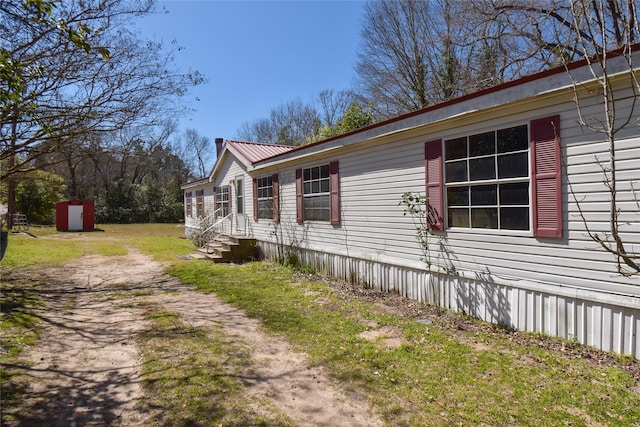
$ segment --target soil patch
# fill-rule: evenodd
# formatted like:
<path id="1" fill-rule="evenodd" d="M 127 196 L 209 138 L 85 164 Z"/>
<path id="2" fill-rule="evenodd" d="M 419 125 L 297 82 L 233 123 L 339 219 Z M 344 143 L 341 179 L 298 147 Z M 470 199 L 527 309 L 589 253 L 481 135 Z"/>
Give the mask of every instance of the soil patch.
<path id="1" fill-rule="evenodd" d="M 305 355 L 294 351 L 284 339 L 265 334 L 258 322 L 212 295 L 200 292 L 163 273 L 163 266 L 132 249 L 128 255 L 119 257 L 87 256 L 72 265 L 42 271 L 47 284 L 42 295 L 46 305 L 38 314 L 45 322 L 42 338 L 36 348 L 26 357 L 34 363 L 22 371 L 29 377 L 29 384 L 19 416 L 19 425 L 43 426 L 96 425 L 147 425 L 154 412 L 143 404 L 144 393 L 140 378 L 141 357 L 134 341 L 135 334 L 150 327 L 138 302 L 156 304 L 163 310 L 174 312 L 185 322 L 200 328 L 223 328 L 224 332 L 249 350 L 251 363 L 244 380 L 250 396 L 271 401 L 277 409 L 301 425 L 328 426 L 375 426 L 384 424 L 370 410 L 365 400 L 330 380 L 321 368 L 310 364 Z"/>
<path id="2" fill-rule="evenodd" d="M 155 410 L 145 406 L 140 374 L 142 356 L 135 344 L 134 335 L 150 327 L 144 315 L 144 305 L 152 304 L 163 310 L 176 313 L 184 322 L 199 328 L 220 330 L 248 350 L 250 363 L 243 376 L 248 396 L 255 396 L 257 402 L 265 399 L 299 425 L 330 426 L 375 426 L 384 424 L 371 410 L 363 397 L 330 380 L 322 368 L 311 365 L 305 355 L 294 351 L 285 340 L 265 333 L 259 322 L 220 300 L 215 295 L 200 292 L 163 273 L 163 266 L 134 250 L 127 255 L 118 257 L 88 256 L 68 266 L 33 273 L 15 272 L 13 277 L 2 279 L 39 281 L 44 306 L 37 312 L 44 322 L 43 337 L 33 352 L 25 356 L 33 363 L 21 368 L 29 383 L 16 423 L 2 421 L 3 425 L 56 426 L 83 425 L 149 425 Z M 392 294 L 384 293 L 332 279 L 300 275 L 299 280 L 324 280 L 339 299 L 368 301 L 381 313 L 392 313 L 432 325 L 458 341 L 480 350 L 492 350 L 494 345 L 490 338 L 495 334 L 505 335 L 516 344 L 548 348 L 568 359 L 582 360 L 593 365 L 617 367 L 626 371 L 637 381 L 633 390 L 640 394 L 640 363 L 570 342 L 509 330 Z M 400 330 L 362 319 L 369 329 L 362 336 L 390 349 L 403 343 Z M 317 303 L 332 310 L 331 299 L 309 291 L 308 296 L 317 297 Z M 538 363 L 535 358 L 520 357 L 518 363 Z"/>
<path id="3" fill-rule="evenodd" d="M 378 329 L 367 330 L 359 334 L 359 337 L 363 338 L 376 343 L 388 349 L 391 349 L 399 347 L 405 342 L 403 335 L 402 330 L 393 326 L 384 326 Z"/>

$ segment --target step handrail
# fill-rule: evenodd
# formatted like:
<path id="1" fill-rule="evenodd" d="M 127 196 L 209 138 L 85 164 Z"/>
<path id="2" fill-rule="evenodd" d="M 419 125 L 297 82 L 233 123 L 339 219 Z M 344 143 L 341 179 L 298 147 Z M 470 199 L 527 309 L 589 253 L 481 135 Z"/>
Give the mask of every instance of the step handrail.
<path id="1" fill-rule="evenodd" d="M 233 215 L 232 213 L 231 213 L 226 216 L 219 219 L 207 228 L 207 229 L 200 233 L 201 235 L 205 235 L 208 232 L 215 228 Z M 208 244 L 208 242 L 204 245 Z"/>
<path id="2" fill-rule="evenodd" d="M 198 228 L 200 228 L 202 224 L 211 219 L 214 219 L 217 215 L 223 209 L 219 208 L 217 209 L 216 209 L 211 213 L 204 217 L 200 218 L 198 224 Z"/>

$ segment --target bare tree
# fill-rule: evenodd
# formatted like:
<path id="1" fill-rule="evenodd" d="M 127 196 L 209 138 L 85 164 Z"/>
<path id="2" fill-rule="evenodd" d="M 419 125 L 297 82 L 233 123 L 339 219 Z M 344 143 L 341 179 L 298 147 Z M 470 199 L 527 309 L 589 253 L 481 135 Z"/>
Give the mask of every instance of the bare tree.
<path id="1" fill-rule="evenodd" d="M 289 145 L 302 145 L 308 140 L 309 136 L 317 134 L 321 126 L 321 122 L 317 112 L 314 106 L 310 104 L 306 104 L 298 99 L 283 104 L 271 110 L 270 115 L 268 119 L 259 119 L 251 123 L 245 123 L 238 129 L 237 134 L 240 139 Z"/>
<path id="2" fill-rule="evenodd" d="M 505 82 L 555 66 L 562 65 L 562 49 L 558 49 L 558 45 L 564 41 L 570 45 L 567 29 L 560 20 L 556 19 L 559 9 L 569 4 L 566 0 L 468 0 L 468 13 L 474 14 L 475 33 L 482 46 L 489 47 L 482 49 L 489 61 L 497 61 L 494 70 Z M 576 59 L 576 57 L 567 57 L 563 59 L 569 62 Z M 491 64 L 486 61 L 483 65 Z"/>
<path id="3" fill-rule="evenodd" d="M 243 123 L 237 131 L 236 137 L 243 140 L 298 145 L 315 141 L 323 138 L 322 129 L 333 128 L 338 122 L 356 99 L 357 95 L 352 90 L 344 90 L 336 91 L 332 89 L 325 89 L 320 92 L 317 98 L 317 108 L 312 104 L 306 104 L 299 100 L 290 101 L 271 110 L 269 117 Z"/>
<path id="4" fill-rule="evenodd" d="M 488 22 L 465 2 L 446 0 L 423 1 L 417 0 L 403 1 L 371 1 L 366 5 L 364 23 L 361 33 L 361 43 L 356 67 L 358 92 L 364 96 L 364 104 L 372 105 L 379 119 L 417 110 L 501 82 L 504 74 L 501 70 L 505 51 L 498 43 L 485 36 L 496 30 L 496 25 L 483 27 L 478 24 Z"/>
<path id="5" fill-rule="evenodd" d="M 356 71 L 359 84 L 358 88 L 376 108 L 383 118 L 422 108 L 430 104 L 429 95 L 427 91 L 427 80 L 429 72 L 429 58 L 436 55 L 435 49 L 439 44 L 432 30 L 434 24 L 431 13 L 431 3 L 418 1 L 395 2 L 378 1 L 367 3 L 365 10 L 365 23 L 361 31 L 361 44 Z"/>
<path id="6" fill-rule="evenodd" d="M 185 155 L 184 160 L 189 161 L 186 159 L 193 159 L 195 163 L 190 168 L 197 177 L 203 177 L 207 176 L 209 163 L 213 156 L 213 148 L 208 137 L 200 135 L 196 129 L 189 128 L 184 131 L 184 141 Z"/>
<path id="7" fill-rule="evenodd" d="M 607 160 L 595 158 L 602 171 L 604 184 L 609 194 L 609 230 L 600 232 L 595 231 L 589 223 L 585 214 L 581 208 L 580 201 L 576 199 L 577 205 L 590 238 L 599 244 L 601 248 L 615 256 L 617 269 L 620 274 L 627 275 L 640 274 L 640 252 L 634 249 L 633 242 L 625 241 L 624 236 L 630 229 L 624 217 L 636 217 L 640 207 L 632 178 L 628 180 L 627 191 L 635 200 L 627 200 L 619 190 L 623 181 L 617 175 L 618 167 L 617 155 L 620 137 L 630 128 L 640 129 L 637 100 L 640 95 L 640 83 L 634 68 L 634 49 L 638 52 L 638 47 L 633 45 L 640 35 L 636 5 L 634 1 L 590 1 L 582 0 L 572 2 L 570 12 L 571 19 L 570 24 L 576 36 L 577 43 L 571 53 L 580 53 L 587 61 L 591 74 L 595 79 L 600 100 L 601 109 L 599 113 L 592 113 L 582 106 L 580 96 L 582 85 L 574 81 L 574 94 L 580 125 L 589 131 L 603 135 L 608 145 Z M 613 66 L 614 62 L 623 62 L 629 78 L 623 86 L 631 91 L 620 90 L 614 81 L 614 74 L 621 71 Z M 623 205 L 631 206 L 632 212 L 624 212 Z"/>
<path id="8" fill-rule="evenodd" d="M 267 142 L 272 142 L 276 141 L 276 137 L 269 119 L 265 118 L 257 119 L 252 122 L 244 122 L 236 131 L 235 138 L 246 141 Z"/>
<path id="9" fill-rule="evenodd" d="M 337 121 L 341 118 L 352 103 L 356 100 L 356 96 L 352 91 L 348 90 L 335 91 L 332 89 L 326 89 L 321 91 L 318 97 L 318 102 L 320 106 L 320 114 L 323 126 L 327 126 L 332 127 L 336 125 Z"/>
<path id="10" fill-rule="evenodd" d="M 5 53 L 9 53 L 13 61 L 20 64 L 22 96 L 3 98 L 0 127 L 0 161 L 3 165 L 0 180 L 9 180 L 10 187 L 14 186 L 16 177 L 20 174 L 37 167 L 43 167 L 47 161 L 60 161 L 60 157 L 50 155 L 90 139 L 91 135 L 121 131 L 130 127 L 152 127 L 160 125 L 169 118 L 186 112 L 186 108 L 177 100 L 185 94 L 189 86 L 200 83 L 204 80 L 198 72 L 183 73 L 173 69 L 171 52 L 167 52 L 162 45 L 142 40 L 130 27 L 134 17 L 151 11 L 153 0 L 138 0 L 130 2 L 115 0 L 93 0 L 81 1 L 71 0 L 53 3 L 53 19 L 34 22 L 30 11 L 16 6 L 14 1 L 0 2 L 0 13 L 3 23 L 0 27 L 0 35 Z M 83 28 L 83 43 L 87 46 L 100 46 L 105 55 L 90 55 L 57 29 L 56 22 L 64 22 L 66 26 Z"/>
<path id="11" fill-rule="evenodd" d="M 505 26 L 503 34 L 495 36 L 515 40 L 512 62 L 521 64 L 521 69 L 544 68 L 554 66 L 565 66 L 573 82 L 575 102 L 579 123 L 586 132 L 600 135 L 607 144 L 607 152 L 594 158 L 601 170 L 609 205 L 608 229 L 598 229 L 589 219 L 590 215 L 584 209 L 586 195 L 578 195 L 569 181 L 569 188 L 589 237 L 604 250 L 615 256 L 617 271 L 624 275 L 640 274 L 640 252 L 634 248 L 634 241 L 624 240 L 637 222 L 637 213 L 640 207 L 633 179 L 622 180 L 618 173 L 620 165 L 618 154 L 621 141 L 637 135 L 639 127 L 637 98 L 640 94 L 640 85 L 636 74 L 639 38 L 638 7 L 635 0 L 527 0 L 507 1 L 498 0 L 476 3 L 493 19 L 498 17 Z M 585 61 L 589 75 L 578 75 L 567 65 L 576 60 Z M 585 100 L 592 99 L 596 95 L 598 108 Z M 620 82 L 620 75 L 628 76 L 624 82 Z M 588 86 L 583 80 L 592 80 Z"/>
<path id="12" fill-rule="evenodd" d="M 635 20 L 636 6 L 634 0 L 594 0 L 590 1 L 576 0 L 569 1 L 553 0 L 520 0 L 507 2 L 503 1 L 494 2 L 493 10 L 504 17 L 515 34 L 528 42 L 532 49 L 531 53 L 545 52 L 551 64 L 569 62 L 583 58 L 586 48 L 591 56 L 597 49 L 612 50 L 627 43 L 633 43 L 637 36 L 635 29 L 636 23 L 628 20 Z"/>
<path id="13" fill-rule="evenodd" d="M 304 103 L 299 100 L 290 101 L 271 111 L 270 120 L 276 131 L 277 138 L 276 143 L 290 145 L 302 145 L 309 135 L 314 135 L 319 131 L 320 125 L 320 121 L 317 111 L 313 105 Z"/>

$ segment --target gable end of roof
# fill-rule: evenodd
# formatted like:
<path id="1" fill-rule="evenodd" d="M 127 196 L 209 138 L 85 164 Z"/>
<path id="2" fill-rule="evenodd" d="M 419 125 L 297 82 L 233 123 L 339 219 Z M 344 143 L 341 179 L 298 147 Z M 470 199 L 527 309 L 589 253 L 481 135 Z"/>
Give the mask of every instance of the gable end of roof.
<path id="1" fill-rule="evenodd" d="M 296 147 L 292 146 L 267 143 L 230 140 L 229 140 L 226 140 L 225 147 L 233 149 L 236 153 L 240 155 L 250 163 L 253 164 L 262 160 L 282 154 L 292 150 Z"/>

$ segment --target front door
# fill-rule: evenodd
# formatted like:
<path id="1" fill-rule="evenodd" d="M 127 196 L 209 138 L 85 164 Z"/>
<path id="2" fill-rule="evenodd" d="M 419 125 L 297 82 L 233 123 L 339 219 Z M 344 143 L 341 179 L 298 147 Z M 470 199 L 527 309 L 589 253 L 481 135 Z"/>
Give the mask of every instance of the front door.
<path id="1" fill-rule="evenodd" d="M 83 231 L 83 205 L 68 205 L 68 231 Z"/>
<path id="2" fill-rule="evenodd" d="M 244 202 L 244 194 L 243 177 L 236 177 L 235 182 L 235 190 L 236 202 L 235 204 L 237 217 L 236 224 L 236 231 L 240 232 L 244 232 L 245 228 Z"/>

